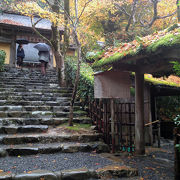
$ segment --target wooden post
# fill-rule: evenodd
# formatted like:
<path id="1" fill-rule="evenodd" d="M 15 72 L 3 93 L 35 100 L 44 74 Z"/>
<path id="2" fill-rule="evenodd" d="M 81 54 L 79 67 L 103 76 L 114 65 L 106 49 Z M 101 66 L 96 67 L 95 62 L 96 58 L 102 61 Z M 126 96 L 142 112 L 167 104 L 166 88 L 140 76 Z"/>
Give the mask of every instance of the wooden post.
<path id="1" fill-rule="evenodd" d="M 135 144 L 136 154 L 139 155 L 143 155 L 145 152 L 145 146 L 144 129 L 144 74 L 143 74 L 136 72 L 135 75 Z"/>
<path id="2" fill-rule="evenodd" d="M 115 151 L 115 120 L 114 115 L 115 117 L 114 108 L 114 102 L 112 98 L 111 100 L 111 130 L 112 144 L 112 153 L 116 152 Z"/>
<path id="3" fill-rule="evenodd" d="M 176 146 L 175 148 L 175 145 L 180 143 L 179 139 L 180 137 L 178 137 L 178 131 L 179 133 L 178 128 L 177 126 L 175 129 L 174 127 L 174 164 L 175 176 L 175 180 L 179 180 L 180 178 L 180 153 L 177 148 Z"/>
<path id="4" fill-rule="evenodd" d="M 15 67 L 16 61 L 16 42 L 15 44 L 16 36 L 14 34 L 14 30 L 12 31 L 13 37 L 13 39 L 10 46 L 10 57 L 9 64 L 11 67 Z"/>

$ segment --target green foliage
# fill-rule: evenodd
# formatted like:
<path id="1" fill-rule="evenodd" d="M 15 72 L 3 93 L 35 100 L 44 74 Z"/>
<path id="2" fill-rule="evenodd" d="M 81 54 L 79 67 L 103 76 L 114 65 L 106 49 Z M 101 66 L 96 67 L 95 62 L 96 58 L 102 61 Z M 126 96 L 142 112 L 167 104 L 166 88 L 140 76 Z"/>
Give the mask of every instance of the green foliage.
<path id="1" fill-rule="evenodd" d="M 174 122 L 177 127 L 180 128 L 180 115 L 179 114 L 174 118 Z M 175 146 L 178 150 L 180 153 L 180 144 L 175 144 Z"/>
<path id="2" fill-rule="evenodd" d="M 5 51 L 1 50 L 0 51 L 0 71 L 3 70 L 3 66 L 5 61 L 6 54 Z"/>
<path id="3" fill-rule="evenodd" d="M 180 63 L 176 61 L 172 61 L 171 63 L 175 65 L 173 65 L 173 70 L 175 71 L 176 75 L 180 77 Z"/>
<path id="4" fill-rule="evenodd" d="M 175 117 L 179 114 L 180 110 L 180 96 L 165 96 L 163 97 L 157 97 L 157 110 L 158 110 L 157 114 L 160 116 L 161 120 L 166 121 L 173 121 Z"/>
<path id="5" fill-rule="evenodd" d="M 179 27 L 178 24 L 175 24 L 171 26 L 167 29 L 168 31 L 169 32 Z"/>
<path id="6" fill-rule="evenodd" d="M 86 58 L 87 62 L 93 63 L 94 61 L 99 60 L 99 59 L 103 53 L 105 51 L 101 51 L 93 52 L 95 51 L 91 52 L 87 52 L 86 54 Z"/>
<path id="7" fill-rule="evenodd" d="M 90 129 L 91 125 L 92 124 L 84 124 L 74 123 L 73 126 L 69 126 L 68 123 L 66 123 L 61 125 L 58 127 L 64 126 L 68 129 L 76 131 L 79 131 L 85 129 L 85 130 L 88 129 L 86 130 Z"/>
<path id="8" fill-rule="evenodd" d="M 81 63 L 79 82 L 77 94 L 77 98 L 79 98 L 81 102 L 85 105 L 86 105 L 88 98 L 93 99 L 94 95 L 94 77 L 93 75 L 94 73 L 92 69 L 89 65 L 85 63 Z M 68 84 L 72 85 L 73 82 L 74 84 L 76 74 L 77 66 L 77 62 L 75 58 L 71 57 L 67 57 L 65 61 L 66 71 L 66 79 Z"/>
<path id="9" fill-rule="evenodd" d="M 174 118 L 174 122 L 178 128 L 179 126 L 180 128 L 180 115 L 179 114 Z"/>

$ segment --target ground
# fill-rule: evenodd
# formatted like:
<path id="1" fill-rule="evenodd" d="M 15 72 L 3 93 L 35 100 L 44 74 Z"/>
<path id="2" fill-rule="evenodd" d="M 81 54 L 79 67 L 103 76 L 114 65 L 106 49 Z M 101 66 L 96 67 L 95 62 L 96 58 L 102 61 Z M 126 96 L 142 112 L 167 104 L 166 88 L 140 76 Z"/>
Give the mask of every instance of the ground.
<path id="1" fill-rule="evenodd" d="M 68 169 L 80 168 L 97 169 L 102 168 L 105 166 L 109 166 L 111 169 L 113 165 L 116 170 L 116 166 L 126 167 L 124 166 L 129 166 L 133 168 L 138 168 L 139 176 L 130 178 L 128 179 L 136 180 L 134 179 L 147 180 L 159 180 L 163 179 L 166 180 L 170 180 L 174 179 L 174 161 L 173 144 L 171 140 L 166 143 L 162 143 L 162 148 L 154 148 L 146 147 L 146 156 L 135 156 L 128 153 L 118 153 L 114 154 L 108 153 L 98 154 L 94 152 L 88 153 L 82 153 L 84 152 L 76 153 L 62 153 L 48 154 L 25 156 L 9 157 L 1 158 L 0 165 L 0 171 L 10 171 L 14 173 L 18 173 L 29 172 L 36 169 L 44 169 L 52 171 L 58 171 Z M 127 178 L 123 178 L 122 180 Z"/>

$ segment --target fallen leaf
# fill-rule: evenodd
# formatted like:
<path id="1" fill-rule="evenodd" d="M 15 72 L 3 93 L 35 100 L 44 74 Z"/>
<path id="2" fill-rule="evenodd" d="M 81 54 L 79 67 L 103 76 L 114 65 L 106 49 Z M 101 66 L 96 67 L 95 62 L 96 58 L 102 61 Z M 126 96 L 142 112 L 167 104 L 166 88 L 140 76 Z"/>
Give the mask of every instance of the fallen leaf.
<path id="1" fill-rule="evenodd" d="M 99 163 L 95 163 L 95 165 L 99 165 Z"/>
<path id="2" fill-rule="evenodd" d="M 18 155 L 18 159 L 19 158 L 22 156 Z"/>
<path id="3" fill-rule="evenodd" d="M 0 169 L 0 173 L 4 172 L 4 171 Z"/>
<path id="4" fill-rule="evenodd" d="M 94 154 L 90 154 L 90 156 L 97 156 Z"/>

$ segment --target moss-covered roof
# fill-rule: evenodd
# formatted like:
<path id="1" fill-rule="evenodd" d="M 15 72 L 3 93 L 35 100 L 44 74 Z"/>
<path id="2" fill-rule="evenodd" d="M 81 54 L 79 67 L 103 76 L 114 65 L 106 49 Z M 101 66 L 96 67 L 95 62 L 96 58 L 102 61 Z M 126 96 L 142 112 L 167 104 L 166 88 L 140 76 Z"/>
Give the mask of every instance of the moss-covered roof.
<path id="1" fill-rule="evenodd" d="M 99 57 L 100 60 L 98 60 L 91 66 L 94 67 L 102 67 L 107 65 L 111 65 L 118 62 L 129 63 L 131 63 L 133 60 L 132 56 L 137 58 L 133 58 L 135 59 L 141 59 L 144 57 L 150 57 L 162 51 L 159 50 L 165 49 L 167 50 L 180 47 L 180 25 L 179 24 L 174 25 L 169 28 L 162 31 L 156 32 L 151 35 L 146 36 L 142 38 L 138 37 L 133 41 L 129 43 L 123 43 L 118 47 L 109 47 L 107 51 L 102 53 Z M 131 62 L 127 61 L 131 57 Z"/>
<path id="2" fill-rule="evenodd" d="M 158 78 L 153 77 L 151 74 L 145 74 L 144 77 L 145 81 L 153 84 L 154 85 L 163 85 L 176 87 L 180 87 L 180 77 L 179 77 L 172 75 L 171 75 L 168 77 L 162 78 L 164 77 Z"/>

